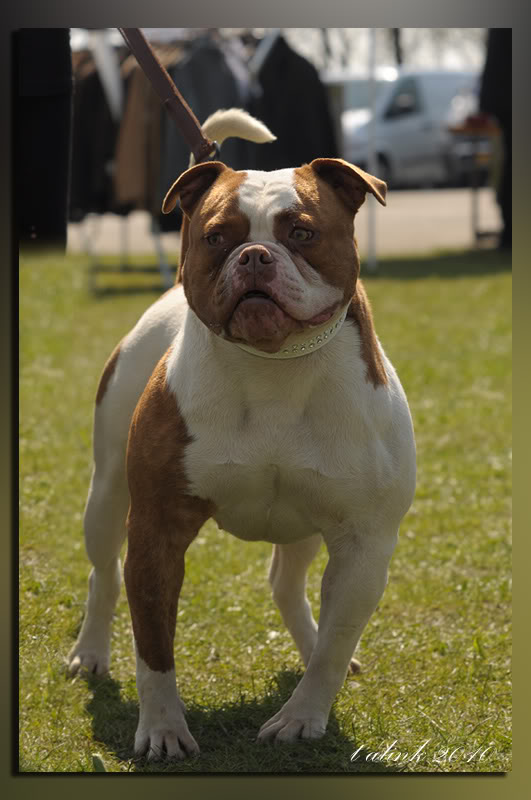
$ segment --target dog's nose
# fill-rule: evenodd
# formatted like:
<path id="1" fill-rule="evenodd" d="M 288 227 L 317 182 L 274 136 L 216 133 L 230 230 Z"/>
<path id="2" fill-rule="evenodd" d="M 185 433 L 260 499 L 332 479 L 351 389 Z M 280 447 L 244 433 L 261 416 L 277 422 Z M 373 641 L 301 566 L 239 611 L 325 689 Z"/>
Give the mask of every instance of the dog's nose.
<path id="1" fill-rule="evenodd" d="M 254 244 L 244 248 L 239 256 L 238 263 L 242 266 L 247 266 L 251 268 L 259 268 L 265 265 L 272 264 L 274 260 L 273 256 L 265 246 L 258 244 Z"/>

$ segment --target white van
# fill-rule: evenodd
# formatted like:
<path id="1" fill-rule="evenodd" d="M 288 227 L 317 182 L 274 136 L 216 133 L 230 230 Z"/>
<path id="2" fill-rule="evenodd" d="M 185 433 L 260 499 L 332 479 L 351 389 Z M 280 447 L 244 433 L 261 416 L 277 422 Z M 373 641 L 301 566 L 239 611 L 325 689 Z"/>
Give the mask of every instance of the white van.
<path id="1" fill-rule="evenodd" d="M 448 128 L 459 106 L 472 110 L 475 102 L 479 76 L 471 72 L 437 71 L 403 71 L 395 80 L 379 83 L 374 105 L 374 121 L 371 126 L 371 111 L 367 108 L 349 108 L 346 104 L 340 118 L 343 141 L 342 154 L 345 159 L 364 168 L 368 167 L 368 147 L 371 128 L 374 134 L 374 145 L 377 158 L 377 175 L 392 185 L 416 185 L 427 186 L 454 183 L 462 178 L 463 165 L 455 135 Z"/>

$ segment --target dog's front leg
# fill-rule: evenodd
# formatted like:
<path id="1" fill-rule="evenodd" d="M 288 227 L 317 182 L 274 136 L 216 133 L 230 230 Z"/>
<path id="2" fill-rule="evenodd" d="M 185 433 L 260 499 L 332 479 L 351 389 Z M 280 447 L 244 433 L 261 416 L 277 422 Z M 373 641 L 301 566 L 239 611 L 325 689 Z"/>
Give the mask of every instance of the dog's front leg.
<path id="1" fill-rule="evenodd" d="M 179 758 L 198 752 L 199 748 L 189 731 L 184 715 L 184 706 L 177 692 L 173 649 L 178 599 L 184 576 L 184 559 L 186 549 L 195 536 L 199 525 L 188 525 L 195 515 L 176 515 L 174 508 L 169 515 L 159 508 L 155 514 L 146 513 L 145 509 L 136 510 L 133 502 L 128 520 L 128 548 L 124 571 L 124 575 L 131 615 L 135 642 L 137 667 L 136 672 L 140 711 L 138 728 L 135 737 L 135 754 L 140 755 L 147 751 L 149 760 L 165 756 Z"/>
<path id="2" fill-rule="evenodd" d="M 351 534 L 325 538 L 329 552 L 329 560 L 323 576 L 321 591 L 321 612 L 319 621 L 317 642 L 305 674 L 291 696 L 278 713 L 265 723 L 260 730 L 258 739 L 274 738 L 278 741 L 292 741 L 298 738 L 319 738 L 324 734 L 332 704 L 345 679 L 352 655 L 361 635 L 385 588 L 388 566 L 396 541 L 396 532 L 387 535 L 375 531 L 361 535 Z"/>
<path id="3" fill-rule="evenodd" d="M 190 439 L 180 415 L 176 400 L 167 387 L 165 359 L 161 359 L 135 410 L 130 429 L 127 456 L 127 472 L 130 496 L 130 508 L 127 521 L 128 549 L 124 569 L 124 575 L 131 615 L 137 655 L 137 684 L 140 706 L 139 723 L 135 739 L 135 752 L 140 755 L 146 751 L 151 759 L 165 755 L 179 759 L 199 750 L 189 731 L 184 716 L 184 708 L 176 688 L 173 648 L 178 599 L 184 576 L 185 552 L 202 525 L 211 515 L 213 509 L 209 502 L 190 495 L 182 464 L 183 453 Z"/>

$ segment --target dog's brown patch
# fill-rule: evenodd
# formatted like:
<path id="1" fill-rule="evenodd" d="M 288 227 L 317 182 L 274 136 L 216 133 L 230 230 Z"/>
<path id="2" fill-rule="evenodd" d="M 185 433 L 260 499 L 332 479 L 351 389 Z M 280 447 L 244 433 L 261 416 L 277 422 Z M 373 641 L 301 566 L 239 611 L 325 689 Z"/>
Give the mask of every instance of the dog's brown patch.
<path id="1" fill-rule="evenodd" d="M 370 304 L 362 283 L 359 279 L 356 285 L 356 291 L 353 297 L 347 313 L 347 319 L 353 319 L 359 329 L 361 344 L 361 356 L 367 366 L 366 378 L 376 387 L 388 384 L 388 379 L 376 337 Z"/>
<path id="2" fill-rule="evenodd" d="M 96 396 L 96 405 L 100 404 L 105 394 L 109 382 L 115 370 L 121 347 L 121 341 L 115 348 L 108 359 L 104 367 L 99 383 Z"/>
<path id="3" fill-rule="evenodd" d="M 218 292 L 217 276 L 231 250 L 246 240 L 249 230 L 249 221 L 239 208 L 238 189 L 246 177 L 247 173 L 225 168 L 213 184 L 207 187 L 202 195 L 196 198 L 194 206 L 184 211 L 189 217 L 186 232 L 186 242 L 183 246 L 185 255 L 180 271 L 180 278 L 183 283 L 188 303 L 196 315 L 211 329 L 217 329 L 226 322 L 226 313 Z M 216 232 L 221 233 L 224 241 L 220 247 L 209 247 L 205 240 L 205 234 Z"/>
<path id="4" fill-rule="evenodd" d="M 385 206 L 387 187 L 386 183 L 356 166 L 340 158 L 317 158 L 312 161 L 310 166 L 321 178 L 329 183 L 341 198 L 346 205 L 356 213 L 359 208 L 364 201 L 367 192 L 372 193 L 379 203 Z"/>
<path id="5" fill-rule="evenodd" d="M 387 384 L 388 380 L 376 337 L 369 300 L 359 277 L 359 258 L 353 230 L 353 218 L 364 200 L 367 191 L 374 193 L 382 204 L 385 200 L 385 184 L 351 165 L 336 159 L 320 159 L 295 171 L 297 192 L 303 203 L 304 212 L 309 214 L 315 226 L 327 232 L 326 240 L 304 250 L 304 254 L 308 260 L 330 284 L 345 289 L 345 302 L 352 297 L 347 316 L 357 324 L 361 341 L 361 356 L 367 365 L 367 379 L 376 387 Z"/>
<path id="6" fill-rule="evenodd" d="M 275 234 L 288 248 L 297 247 L 290 242 L 287 236 L 291 216 L 298 211 L 302 218 L 302 225 L 306 219 L 309 226 L 326 234 L 317 236 L 306 245 L 300 246 L 300 254 L 322 277 L 327 283 L 344 291 L 343 303 L 353 296 L 359 271 L 359 259 L 354 240 L 354 214 L 347 205 L 339 201 L 336 192 L 326 181 L 322 180 L 312 166 L 306 165 L 294 170 L 296 190 L 301 202 L 300 207 L 286 210 L 277 220 Z M 283 225 L 287 230 L 282 231 Z"/>
<path id="7" fill-rule="evenodd" d="M 180 412 L 175 398 L 166 385 L 166 367 L 167 353 L 158 364 L 138 404 L 132 419 L 127 452 L 127 470 L 131 502 L 127 521 L 128 545 L 124 574 L 134 633 L 139 655 L 152 670 L 166 671 L 174 666 L 173 649 L 178 599 L 184 576 L 184 558 L 186 550 L 203 524 L 214 512 L 214 504 L 190 494 L 188 481 L 184 470 L 183 457 L 186 446 L 192 441 Z"/>
<path id="8" fill-rule="evenodd" d="M 207 215 L 212 225 L 217 224 L 226 230 L 235 218 L 242 217 L 238 209 L 237 189 L 246 176 L 247 172 L 236 172 L 220 162 L 206 162 L 192 167 L 181 175 L 170 188 L 163 202 L 163 213 L 169 213 L 179 200 L 183 213 L 183 219 L 181 231 L 180 261 L 175 283 L 183 283 L 183 272 L 189 249 L 198 245 Z M 198 257 L 194 252 L 194 266 L 201 263 L 205 255 Z M 206 254 L 207 260 L 211 254 Z M 199 231 L 199 240 L 196 232 Z"/>

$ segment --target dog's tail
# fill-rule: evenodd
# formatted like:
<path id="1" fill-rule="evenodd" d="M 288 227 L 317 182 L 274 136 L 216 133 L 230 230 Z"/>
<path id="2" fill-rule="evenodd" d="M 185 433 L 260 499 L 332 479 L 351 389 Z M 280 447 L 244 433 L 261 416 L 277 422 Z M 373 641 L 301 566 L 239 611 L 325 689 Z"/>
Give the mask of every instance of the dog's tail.
<path id="1" fill-rule="evenodd" d="M 209 116 L 202 125 L 202 130 L 205 136 L 216 142 L 220 147 L 227 138 L 235 137 L 258 143 L 265 143 L 275 141 L 276 137 L 263 123 L 242 109 L 233 108 L 218 110 Z M 191 167 L 195 162 L 192 154 L 190 162 Z"/>

